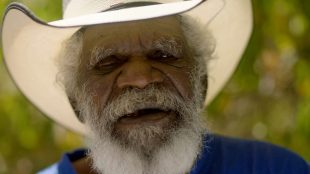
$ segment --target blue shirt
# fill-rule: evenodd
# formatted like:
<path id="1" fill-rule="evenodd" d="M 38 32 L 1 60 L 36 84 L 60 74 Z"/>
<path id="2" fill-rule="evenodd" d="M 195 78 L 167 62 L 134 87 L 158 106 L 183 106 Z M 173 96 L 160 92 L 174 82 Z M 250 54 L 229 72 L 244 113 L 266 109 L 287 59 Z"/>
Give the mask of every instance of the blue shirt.
<path id="1" fill-rule="evenodd" d="M 203 150 L 192 170 L 189 174 L 310 174 L 310 167 L 308 163 L 294 153 L 282 148 L 266 143 L 262 142 L 229 138 L 216 135 L 207 135 L 204 141 Z M 86 150 L 84 149 L 65 154 L 59 162 L 40 172 L 37 174 L 76 174 L 71 163 L 71 162 L 86 156 Z"/>

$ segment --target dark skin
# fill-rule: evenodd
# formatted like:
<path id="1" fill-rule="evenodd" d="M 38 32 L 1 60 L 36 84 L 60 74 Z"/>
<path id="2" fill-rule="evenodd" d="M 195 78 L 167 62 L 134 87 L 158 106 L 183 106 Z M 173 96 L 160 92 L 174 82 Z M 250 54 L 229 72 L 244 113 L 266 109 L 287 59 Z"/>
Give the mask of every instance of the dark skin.
<path id="1" fill-rule="evenodd" d="M 190 73 L 193 66 L 193 62 L 192 54 L 188 48 L 179 20 L 174 16 L 149 20 L 110 24 L 92 26 L 85 28 L 83 38 L 83 46 L 81 60 L 81 64 L 79 67 L 79 76 L 80 84 L 87 84 L 87 89 L 96 94 L 91 98 L 98 107 L 108 103 L 119 95 L 124 88 L 137 88 L 142 90 L 150 84 L 155 83 L 160 84 L 173 91 L 178 95 L 185 100 L 191 100 L 193 96 L 190 80 Z M 143 115 L 126 119 L 122 119 L 115 123 L 115 128 L 119 131 L 124 131 L 141 126 L 155 125 L 156 126 L 165 127 L 175 120 L 176 114 L 168 114 L 161 112 L 154 114 L 149 114 L 147 118 Z M 95 172 L 90 170 L 90 159 L 85 158 L 77 161 L 73 164 L 78 174 L 84 174 Z M 109 50 L 102 54 L 99 61 L 95 61 L 91 60 L 95 49 L 104 50 Z M 169 46 L 162 48 L 154 45 L 158 42 Z M 167 49 L 168 47 L 176 47 L 178 51 Z"/>

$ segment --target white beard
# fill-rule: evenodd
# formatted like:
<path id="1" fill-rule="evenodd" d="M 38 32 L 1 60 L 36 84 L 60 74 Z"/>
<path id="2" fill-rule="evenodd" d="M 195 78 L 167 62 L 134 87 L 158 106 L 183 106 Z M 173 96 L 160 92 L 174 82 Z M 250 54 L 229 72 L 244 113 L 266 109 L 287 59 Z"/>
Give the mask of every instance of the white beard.
<path id="1" fill-rule="evenodd" d="M 135 151 L 131 149 L 126 149 L 111 141 L 107 139 L 103 140 L 98 137 L 94 136 L 90 138 L 89 143 L 89 147 L 91 150 L 90 154 L 89 154 L 93 161 L 93 168 L 102 174 L 183 174 L 188 173 L 191 169 L 200 151 L 201 147 L 201 136 L 197 135 L 193 132 L 183 129 L 185 130 L 179 130 L 177 134 L 173 136 L 173 137 L 170 143 L 165 145 L 158 150 L 150 159 L 146 159 L 146 158 Z"/>
<path id="2" fill-rule="evenodd" d="M 89 154 L 93 162 L 92 166 L 94 170 L 102 174 L 184 174 L 190 171 L 201 149 L 203 136 L 206 130 L 203 124 L 202 118 L 199 114 L 199 110 L 197 105 L 198 101 L 191 101 L 185 102 L 175 94 L 170 92 L 166 89 L 159 88 L 152 86 L 147 89 L 127 92 L 121 95 L 119 100 L 117 99 L 102 109 L 95 110 L 93 105 L 86 101 L 91 101 L 90 97 L 83 99 L 84 103 L 82 112 L 85 119 L 85 123 L 91 130 L 91 134 L 88 138 L 88 142 L 90 150 Z M 110 127 L 113 122 L 123 114 L 144 106 L 149 104 L 149 100 L 153 100 L 153 104 L 163 105 L 178 111 L 181 116 L 180 124 L 174 129 L 166 131 L 158 131 L 158 128 L 143 129 L 138 131 L 133 131 L 135 135 L 131 140 L 135 142 L 132 146 L 127 146 L 121 143 L 122 140 L 118 140 L 110 134 L 113 134 Z M 169 138 L 160 144 L 156 144 L 151 147 L 151 154 L 147 149 L 147 153 L 139 147 L 140 144 L 152 144 L 152 137 L 145 142 L 145 135 L 155 136 L 164 136 Z"/>

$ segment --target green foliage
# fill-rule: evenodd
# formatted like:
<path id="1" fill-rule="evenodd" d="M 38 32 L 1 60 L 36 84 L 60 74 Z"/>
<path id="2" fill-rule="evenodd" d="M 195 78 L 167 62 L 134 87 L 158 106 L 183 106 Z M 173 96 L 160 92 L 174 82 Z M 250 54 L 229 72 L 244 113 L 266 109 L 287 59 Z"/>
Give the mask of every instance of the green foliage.
<path id="1" fill-rule="evenodd" d="M 208 108 L 208 117 L 210 128 L 213 132 L 234 136 L 257 139 L 271 142 L 289 148 L 303 156 L 306 160 L 310 160 L 310 36 L 310 1 L 296 0 L 284 1 L 278 0 L 253 1 L 255 22 L 254 32 L 249 45 L 237 70 L 222 92 Z M 21 94 L 10 80 L 1 60 L 0 67 L 0 121 L 0 174 L 12 173 L 17 174 L 29 174 L 47 166 L 58 160 L 63 152 L 82 146 L 82 138 L 78 135 L 54 124 L 33 107 Z M 61 0 L 19 0 L 24 3 L 45 21 L 55 20 L 61 18 Z M 10 0 L 1 0 L 0 5 L 0 11 L 2 14 Z"/>
<path id="2" fill-rule="evenodd" d="M 254 32 L 249 45 L 237 70 L 222 92 L 208 108 L 208 113 L 211 129 L 218 133 L 234 136 L 239 136 L 247 138 L 253 138 L 271 142 L 283 146 L 287 147 L 298 153 L 306 159 L 310 160 L 310 76 L 310 32 L 309 21 L 310 17 L 309 12 L 310 2 L 299 0 L 284 1 L 278 0 L 266 0 L 262 1 L 253 1 L 255 22 Z"/>

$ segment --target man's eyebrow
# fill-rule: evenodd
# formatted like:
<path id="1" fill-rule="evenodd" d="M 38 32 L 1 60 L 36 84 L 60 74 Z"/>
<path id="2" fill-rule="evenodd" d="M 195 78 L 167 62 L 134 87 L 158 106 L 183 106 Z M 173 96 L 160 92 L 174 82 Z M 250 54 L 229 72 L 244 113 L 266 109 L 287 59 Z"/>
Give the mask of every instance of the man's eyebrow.
<path id="1" fill-rule="evenodd" d="M 99 62 L 105 58 L 113 54 L 116 50 L 112 48 L 108 48 L 100 46 L 101 47 L 97 46 L 95 47 L 91 50 L 89 63 L 88 67 L 91 68 L 93 67 Z"/>
<path id="2" fill-rule="evenodd" d="M 151 49 L 156 49 L 167 52 L 168 53 L 173 55 L 174 56 L 178 57 L 182 55 L 184 51 L 184 43 L 181 39 L 172 37 L 160 37 L 152 42 Z M 96 46 L 91 50 L 90 55 L 88 66 L 90 68 L 94 67 L 96 64 L 105 58 L 117 52 L 117 49 L 109 47 L 101 46 Z"/>
<path id="3" fill-rule="evenodd" d="M 184 42 L 180 39 L 172 37 L 162 37 L 158 39 L 154 41 L 153 40 L 152 47 L 153 49 L 157 49 L 168 52 L 168 53 L 173 55 L 174 56 L 181 56 L 183 54 L 184 50 Z"/>

